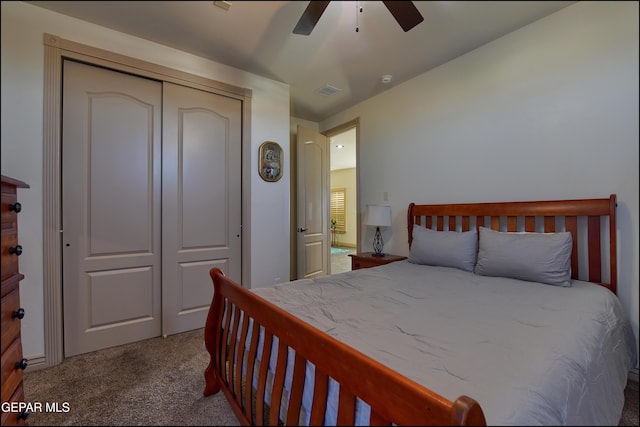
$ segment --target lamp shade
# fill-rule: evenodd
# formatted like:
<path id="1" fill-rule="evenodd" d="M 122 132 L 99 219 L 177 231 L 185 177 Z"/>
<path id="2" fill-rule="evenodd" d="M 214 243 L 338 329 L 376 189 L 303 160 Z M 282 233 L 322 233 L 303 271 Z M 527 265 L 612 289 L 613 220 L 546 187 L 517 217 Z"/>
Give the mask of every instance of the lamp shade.
<path id="1" fill-rule="evenodd" d="M 369 204 L 367 207 L 367 217 L 365 223 L 366 225 L 375 226 L 391 226 L 391 208 L 389 205 L 385 205 Z"/>

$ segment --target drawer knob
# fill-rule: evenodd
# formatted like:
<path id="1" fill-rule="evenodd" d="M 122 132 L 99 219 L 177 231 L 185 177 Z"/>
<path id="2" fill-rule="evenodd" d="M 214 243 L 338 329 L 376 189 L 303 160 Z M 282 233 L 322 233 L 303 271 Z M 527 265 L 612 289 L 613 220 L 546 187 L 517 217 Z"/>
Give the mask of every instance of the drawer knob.
<path id="1" fill-rule="evenodd" d="M 17 213 L 21 212 L 22 208 L 22 205 L 18 202 L 12 204 L 11 205 L 10 203 L 8 207 L 9 211 L 13 211 Z"/>
<path id="2" fill-rule="evenodd" d="M 16 362 L 16 369 L 20 369 L 24 370 L 27 368 L 28 364 L 28 360 L 25 358 L 18 362 Z"/>
<path id="3" fill-rule="evenodd" d="M 21 245 L 17 245 L 17 246 L 9 248 L 9 253 L 12 254 L 16 254 L 14 255 L 19 256 L 23 253 L 23 249 Z"/>
<path id="4" fill-rule="evenodd" d="M 25 314 L 25 310 L 22 308 L 17 309 L 19 310 L 13 311 L 12 316 L 13 319 L 17 318 L 18 319 L 23 319 Z"/>

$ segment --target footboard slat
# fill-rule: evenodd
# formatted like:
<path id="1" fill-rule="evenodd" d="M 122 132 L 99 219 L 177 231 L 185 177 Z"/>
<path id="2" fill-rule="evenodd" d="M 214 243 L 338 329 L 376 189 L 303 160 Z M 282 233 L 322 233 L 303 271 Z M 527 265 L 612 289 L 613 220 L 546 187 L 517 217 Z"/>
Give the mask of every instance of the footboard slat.
<path id="1" fill-rule="evenodd" d="M 337 425 L 341 426 L 346 425 L 355 425 L 355 412 L 356 398 L 353 394 L 346 390 L 341 388 L 339 394 L 339 400 L 337 418 Z"/>
<path id="2" fill-rule="evenodd" d="M 267 379 L 267 373 L 271 352 L 273 336 L 272 333 L 267 330 L 264 336 L 264 343 L 262 357 L 260 363 L 258 381 L 258 387 L 256 395 L 256 425 L 264 425 L 264 406 L 265 394 Z"/>
<path id="3" fill-rule="evenodd" d="M 244 363 L 236 363 L 235 370 L 235 380 L 236 400 L 239 405 L 244 408 L 245 404 L 243 400 L 242 386 L 243 370 Z M 249 321 L 248 316 L 243 316 L 240 343 L 245 343 L 249 327 Z M 239 345 L 237 349 L 237 361 L 244 361 L 245 345 Z M 247 402 L 251 402 L 250 400 Z"/>
<path id="4" fill-rule="evenodd" d="M 282 396 L 284 385 L 287 360 L 288 346 L 279 340 L 277 361 L 275 370 L 273 387 L 270 402 L 270 412 L 269 425 L 278 425 L 280 410 L 281 410 Z"/>
<path id="5" fill-rule="evenodd" d="M 260 328 L 258 322 L 253 322 L 252 332 L 247 361 L 246 368 L 245 391 L 245 410 L 249 420 L 254 420 L 255 416 L 253 412 L 254 405 L 253 404 L 253 391 L 254 369 L 255 367 Z"/>
<path id="6" fill-rule="evenodd" d="M 236 347 L 237 339 L 231 339 L 228 348 L 229 346 L 227 361 L 228 383 L 232 390 L 232 393 L 237 402 L 241 404 L 240 388 L 236 386 L 239 384 L 235 380 L 234 382 L 235 376 L 234 362 L 236 367 L 242 364 L 240 363 L 235 363 L 236 359 Z M 233 314 L 233 323 L 230 335 L 232 337 L 237 337 L 238 333 L 241 314 L 237 307 L 234 307 Z"/>
<path id="7" fill-rule="evenodd" d="M 299 425 L 300 411 L 302 403 L 302 397 L 305 380 L 306 360 L 297 353 L 296 352 L 294 360 L 294 366 L 290 398 L 287 410 L 287 416 L 286 425 Z"/>
<path id="8" fill-rule="evenodd" d="M 221 352 L 220 361 L 221 374 L 223 379 L 226 383 L 229 379 L 229 375 L 228 371 L 229 367 L 227 361 L 229 358 L 228 350 L 228 346 L 225 344 Z M 228 339 L 231 322 L 231 316 L 227 314 L 225 321 L 225 326 L 223 332 L 222 342 L 227 343 Z M 228 301 L 225 305 L 229 306 Z"/>
<path id="9" fill-rule="evenodd" d="M 375 426 L 389 426 L 392 424 L 389 420 L 382 417 L 376 411 L 372 410 L 371 412 L 370 419 L 370 425 Z"/>
<path id="10" fill-rule="evenodd" d="M 453 419 L 460 425 L 485 425 L 486 421 L 478 404 L 473 399 L 463 400 L 459 409 L 453 403 L 295 317 L 224 276 L 219 269 L 215 268 L 209 271 L 214 283 L 214 296 L 205 327 L 205 343 L 211 358 L 205 374 L 206 383 L 205 396 L 222 390 L 242 425 L 282 424 L 297 425 L 305 419 L 300 417 L 302 412 L 309 417 L 309 425 L 324 425 L 327 411 L 330 381 L 334 380 L 338 386 L 337 423 L 354 424 L 358 399 L 370 406 L 372 416 L 369 422 L 400 425 L 448 425 Z M 315 372 L 311 407 L 301 407 L 307 368 L 312 366 Z M 277 336 L 276 365 L 270 366 L 273 343 Z M 294 354 L 294 366 L 287 368 L 289 350 Z M 287 384 L 287 371 L 293 369 L 292 380 Z M 258 372 L 255 382 L 254 365 Z M 245 347 L 249 348 L 245 359 Z"/>
<path id="11" fill-rule="evenodd" d="M 328 394 L 328 387 L 329 381 L 328 376 L 320 372 L 316 366 L 314 384 L 314 396 L 311 410 L 310 425 L 315 426 L 324 425 L 324 418 Z"/>

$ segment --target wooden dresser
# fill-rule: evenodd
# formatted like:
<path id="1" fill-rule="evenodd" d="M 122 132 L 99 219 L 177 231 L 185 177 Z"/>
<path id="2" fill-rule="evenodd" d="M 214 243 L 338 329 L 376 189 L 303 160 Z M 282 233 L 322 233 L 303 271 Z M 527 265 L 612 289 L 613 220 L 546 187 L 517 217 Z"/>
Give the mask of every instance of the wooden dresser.
<path id="1" fill-rule="evenodd" d="M 4 402 L 24 402 L 23 379 L 23 372 L 27 365 L 27 359 L 23 358 L 21 338 L 21 320 L 25 314 L 24 309 L 20 307 L 19 284 L 24 277 L 19 271 L 19 257 L 24 249 L 18 242 L 18 214 L 23 209 L 17 197 L 17 188 L 30 188 L 26 183 L 2 175 L 1 180 L 1 197 L 2 201 L 1 216 L 1 379 L 1 394 L 2 406 L 1 425 L 24 425 L 29 412 L 23 409 L 17 410 L 18 405 Z"/>

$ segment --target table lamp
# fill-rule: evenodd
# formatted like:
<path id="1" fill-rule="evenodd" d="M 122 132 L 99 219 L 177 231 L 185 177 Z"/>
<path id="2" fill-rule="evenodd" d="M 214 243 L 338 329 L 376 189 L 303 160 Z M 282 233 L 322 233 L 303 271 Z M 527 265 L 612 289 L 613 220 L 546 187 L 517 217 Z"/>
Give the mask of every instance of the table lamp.
<path id="1" fill-rule="evenodd" d="M 373 242 L 373 256 L 384 256 L 383 250 L 383 239 L 380 231 L 380 227 L 387 227 L 391 226 L 391 207 L 388 205 L 381 205 L 371 204 L 367 206 L 367 216 L 365 224 L 371 226 L 375 226 L 376 230 Z"/>

